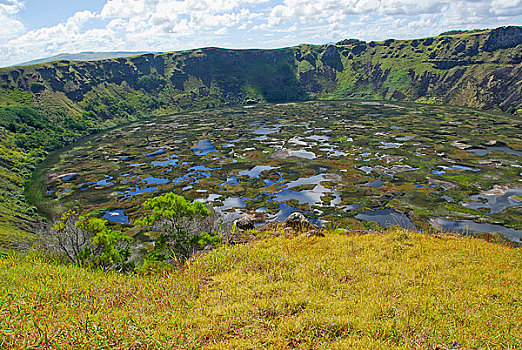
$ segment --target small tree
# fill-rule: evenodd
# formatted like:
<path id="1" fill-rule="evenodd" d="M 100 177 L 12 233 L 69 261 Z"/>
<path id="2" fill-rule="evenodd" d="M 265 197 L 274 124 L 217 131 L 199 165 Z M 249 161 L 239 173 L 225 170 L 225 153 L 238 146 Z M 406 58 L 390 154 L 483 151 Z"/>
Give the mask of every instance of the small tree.
<path id="1" fill-rule="evenodd" d="M 73 262 L 80 266 L 86 266 L 96 268 L 101 268 L 105 270 L 119 268 L 126 262 L 130 254 L 127 243 L 131 242 L 132 238 L 126 236 L 120 231 L 110 229 L 106 226 L 107 221 L 102 219 L 79 215 L 74 209 L 63 213 L 60 220 L 54 225 L 54 230 L 58 245 L 61 251 Z"/>
<path id="2" fill-rule="evenodd" d="M 208 241 L 208 236 L 214 237 L 218 236 L 207 233 L 201 236 L 202 232 L 197 230 L 202 227 L 201 222 L 211 214 L 210 210 L 205 205 L 200 202 L 196 201 L 189 203 L 182 197 L 173 193 L 167 193 L 167 194 L 146 200 L 142 206 L 149 212 L 141 219 L 135 222 L 150 229 L 153 233 L 158 238 L 155 244 L 155 251 L 150 254 L 165 260 L 170 253 L 173 259 L 179 262 L 183 261 L 190 257 L 197 248 L 204 242 Z"/>

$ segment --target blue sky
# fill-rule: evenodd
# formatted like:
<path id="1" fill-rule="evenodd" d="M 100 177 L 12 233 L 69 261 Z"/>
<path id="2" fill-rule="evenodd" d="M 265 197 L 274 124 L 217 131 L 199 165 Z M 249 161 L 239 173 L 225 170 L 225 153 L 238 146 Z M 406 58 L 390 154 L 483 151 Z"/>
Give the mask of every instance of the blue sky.
<path id="1" fill-rule="evenodd" d="M 492 28 L 505 25 L 522 25 L 522 0 L 61 0 L 0 0 L 0 67 L 62 53 L 74 53 L 88 51 L 170 51 L 209 46 L 233 48 L 272 48 L 296 45 L 302 43 L 322 44 L 348 38 L 356 38 L 364 40 L 383 40 L 389 38 L 405 39 L 432 36 L 448 30 L 457 29 Z"/>

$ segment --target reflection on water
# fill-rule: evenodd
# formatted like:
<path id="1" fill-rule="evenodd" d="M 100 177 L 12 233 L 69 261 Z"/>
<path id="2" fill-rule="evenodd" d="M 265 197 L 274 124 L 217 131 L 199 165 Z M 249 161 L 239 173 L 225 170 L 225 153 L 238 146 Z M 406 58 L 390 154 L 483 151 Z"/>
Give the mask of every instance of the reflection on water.
<path id="1" fill-rule="evenodd" d="M 475 168 L 467 166 L 459 165 L 454 165 L 450 167 L 442 166 L 440 167 L 444 169 L 445 170 L 449 170 L 468 171 L 474 171 L 474 172 L 482 170 L 479 168 Z"/>
<path id="2" fill-rule="evenodd" d="M 272 127 L 260 126 L 259 128 L 252 130 L 252 133 L 258 135 L 267 135 L 277 133 L 279 133 L 282 126 L 283 125 L 276 125 Z"/>
<path id="3" fill-rule="evenodd" d="M 463 233 L 486 233 L 497 232 L 509 240 L 517 242 L 521 242 L 522 234 L 522 230 L 517 230 L 503 226 L 489 223 L 477 223 L 471 220 L 457 221 L 453 221 L 441 218 L 438 218 L 434 220 L 438 225 L 448 232 Z"/>
<path id="4" fill-rule="evenodd" d="M 283 221 L 294 212 L 299 212 L 298 208 L 296 208 L 285 203 L 279 203 L 279 210 L 276 215 L 272 218 L 271 219 L 275 221 Z"/>
<path id="5" fill-rule="evenodd" d="M 363 167 L 359 167 L 358 169 L 366 173 L 367 174 L 368 174 L 372 171 L 372 167 L 368 166 L 361 166 Z"/>
<path id="6" fill-rule="evenodd" d="M 484 156 L 491 152 L 501 152 L 522 157 L 522 151 L 514 150 L 506 146 L 489 146 L 491 147 L 483 148 L 471 148 L 466 150 L 480 156 Z"/>
<path id="7" fill-rule="evenodd" d="M 61 177 L 61 180 L 64 181 L 70 181 L 76 179 L 77 175 L 77 174 L 72 173 L 74 174 L 67 174 Z"/>
<path id="8" fill-rule="evenodd" d="M 178 164 L 178 160 L 175 158 L 178 156 L 172 155 L 170 156 L 173 158 L 166 158 L 166 160 L 162 161 L 153 161 L 150 163 L 154 166 L 161 166 L 176 165 Z"/>
<path id="9" fill-rule="evenodd" d="M 381 144 L 380 148 L 387 149 L 392 149 L 401 147 L 404 144 L 400 143 L 384 142 L 381 142 Z"/>
<path id="10" fill-rule="evenodd" d="M 108 175 L 105 175 L 107 176 L 103 179 L 96 182 L 94 182 L 95 186 L 97 189 L 112 185 L 113 183 L 108 181 L 113 180 L 113 177 Z"/>
<path id="11" fill-rule="evenodd" d="M 445 175 L 447 170 L 448 171 L 470 171 L 477 172 L 481 170 L 480 168 L 475 168 L 467 166 L 459 165 L 445 166 L 441 165 L 438 167 L 444 170 L 432 170 L 432 174 L 437 175 Z"/>
<path id="12" fill-rule="evenodd" d="M 125 224 L 129 223 L 128 217 L 124 214 L 124 210 L 122 209 L 117 209 L 119 210 L 105 211 L 103 217 L 103 218 L 109 221 L 117 223 Z"/>
<path id="13" fill-rule="evenodd" d="M 245 207 L 245 203 L 244 202 L 241 198 L 237 197 L 228 197 L 221 203 L 223 203 L 222 210 L 227 210 L 235 208 L 243 208 Z"/>
<path id="14" fill-rule="evenodd" d="M 261 172 L 269 170 L 277 169 L 280 167 L 266 166 L 256 166 L 252 168 L 253 169 L 240 171 L 237 176 L 247 176 L 251 178 L 259 178 Z"/>
<path id="15" fill-rule="evenodd" d="M 145 182 L 147 185 L 158 184 L 165 184 L 169 182 L 170 182 L 170 180 L 165 178 L 158 178 L 151 176 L 148 177 L 143 179 L 141 182 Z"/>
<path id="16" fill-rule="evenodd" d="M 203 156 L 213 152 L 217 151 L 213 144 L 212 144 L 211 140 L 207 139 L 203 139 L 205 140 L 199 140 L 197 145 L 193 148 L 195 156 L 196 155 Z"/>
<path id="17" fill-rule="evenodd" d="M 385 183 L 382 180 L 378 179 L 372 182 L 366 183 L 365 185 L 371 188 L 377 189 L 381 187 Z"/>
<path id="18" fill-rule="evenodd" d="M 150 158 L 150 157 L 154 157 L 160 155 L 165 154 L 165 150 L 164 149 L 161 149 L 157 150 L 153 152 L 147 154 L 146 156 Z"/>
<path id="19" fill-rule="evenodd" d="M 521 202 L 509 197 L 516 196 L 522 196 L 522 189 L 512 189 L 501 195 L 484 195 L 480 194 L 471 196 L 471 199 L 477 201 L 482 200 L 486 200 L 486 202 L 466 203 L 462 204 L 465 206 L 472 209 L 480 209 L 485 208 L 490 210 L 489 213 L 492 214 L 501 212 L 508 208 L 514 207 L 518 207 L 522 206 L 522 202 Z"/>
<path id="20" fill-rule="evenodd" d="M 136 187 L 128 189 L 130 190 L 125 193 L 125 196 L 134 196 L 139 194 L 148 193 L 154 192 L 158 190 L 158 188 L 154 186 L 155 187 L 149 187 L 140 189 L 137 185 Z"/>
<path id="21" fill-rule="evenodd" d="M 291 156 L 307 159 L 312 159 L 316 158 L 316 156 L 314 152 L 301 150 L 289 150 L 290 157 Z"/>
<path id="22" fill-rule="evenodd" d="M 410 135 L 407 135 L 403 136 L 394 138 L 398 141 L 402 141 L 402 142 L 411 140 L 415 137 Z"/>
<path id="23" fill-rule="evenodd" d="M 385 209 L 366 210 L 362 213 L 356 215 L 355 218 L 368 221 L 376 222 L 380 225 L 384 227 L 393 226 L 399 226 L 406 229 L 417 230 L 416 225 L 405 215 L 393 209 L 387 208 L 383 208 Z"/>

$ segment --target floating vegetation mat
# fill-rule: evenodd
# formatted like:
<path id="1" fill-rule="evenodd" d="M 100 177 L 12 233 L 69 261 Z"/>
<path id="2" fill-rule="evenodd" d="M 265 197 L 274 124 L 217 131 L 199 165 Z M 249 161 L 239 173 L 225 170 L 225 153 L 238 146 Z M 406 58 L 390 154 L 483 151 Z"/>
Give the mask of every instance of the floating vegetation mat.
<path id="1" fill-rule="evenodd" d="M 471 232 L 497 231 L 512 240 L 519 241 L 522 236 L 522 156 L 521 121 L 518 117 L 453 107 L 396 103 L 353 101 L 317 101 L 302 103 L 274 104 L 207 110 L 151 119 L 123 126 L 85 139 L 49 157 L 40 168 L 42 199 L 38 208 L 55 208 L 55 212 L 70 207 L 97 210 L 106 218 L 122 224 L 132 223 L 139 215 L 140 205 L 146 198 L 170 191 L 211 204 L 229 220 L 242 214 L 251 215 L 260 221 L 284 218 L 293 211 L 304 211 L 321 223 L 346 228 L 360 228 L 381 225 L 398 225 L 409 228 L 426 229 L 432 227 Z"/>

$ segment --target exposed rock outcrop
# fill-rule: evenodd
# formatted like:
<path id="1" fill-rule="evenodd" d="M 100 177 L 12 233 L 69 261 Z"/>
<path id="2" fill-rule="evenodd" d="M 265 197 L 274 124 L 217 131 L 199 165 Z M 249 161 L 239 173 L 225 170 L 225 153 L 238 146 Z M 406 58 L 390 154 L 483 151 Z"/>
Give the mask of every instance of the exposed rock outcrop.
<path id="1" fill-rule="evenodd" d="M 248 230 L 255 229 L 255 227 L 254 223 L 251 219 L 246 217 L 242 217 L 242 218 L 235 220 L 234 223 L 235 228 L 239 230 Z"/>
<path id="2" fill-rule="evenodd" d="M 489 35 L 482 48 L 483 50 L 488 51 L 493 51 L 498 49 L 502 49 L 514 47 L 518 45 L 522 42 L 522 27 L 514 26 L 509 26 L 507 27 L 502 27 L 492 30 Z"/>
<path id="3" fill-rule="evenodd" d="M 316 226 L 310 223 L 306 217 L 301 213 L 297 212 L 294 212 L 285 220 L 283 224 L 285 228 L 290 228 L 298 232 L 302 232 L 312 230 L 316 228 Z"/>

